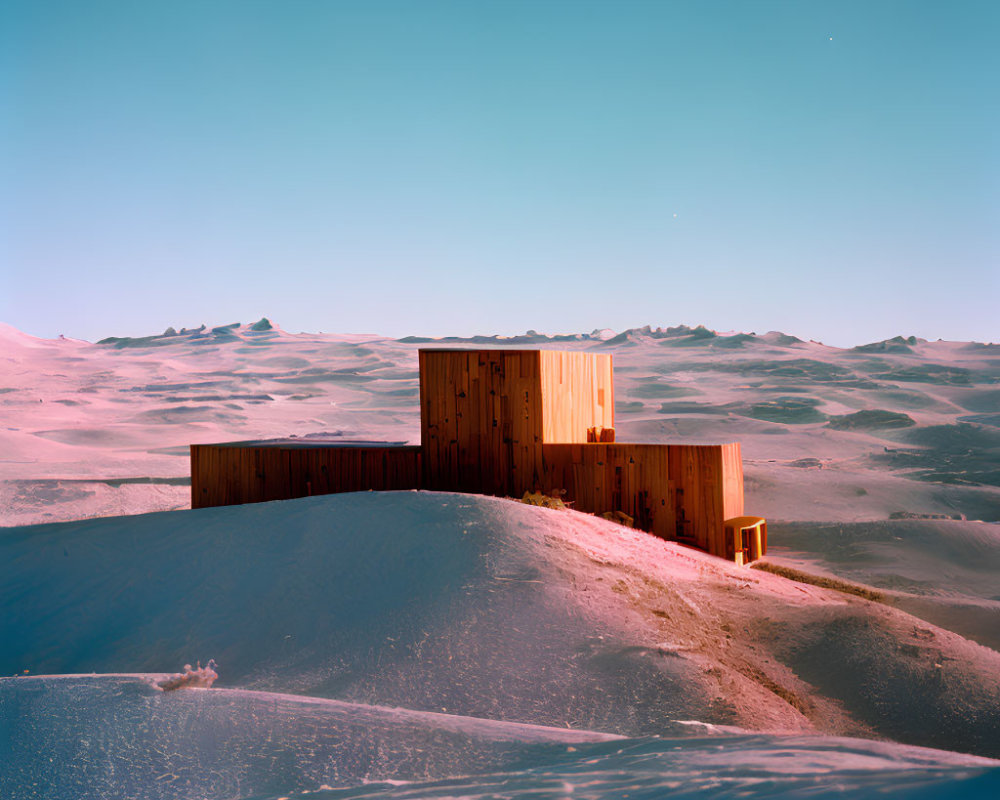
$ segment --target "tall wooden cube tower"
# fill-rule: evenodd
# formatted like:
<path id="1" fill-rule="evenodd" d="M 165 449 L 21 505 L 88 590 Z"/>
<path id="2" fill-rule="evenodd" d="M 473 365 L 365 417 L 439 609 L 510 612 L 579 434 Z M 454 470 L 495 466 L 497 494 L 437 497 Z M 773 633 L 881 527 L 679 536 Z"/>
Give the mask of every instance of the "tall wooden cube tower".
<path id="1" fill-rule="evenodd" d="M 531 350 L 420 350 L 419 355 L 423 475 L 425 488 L 516 496 L 533 487 L 541 445 L 549 443 L 586 443 L 589 428 L 614 428 L 614 399 L 611 355 Z"/>

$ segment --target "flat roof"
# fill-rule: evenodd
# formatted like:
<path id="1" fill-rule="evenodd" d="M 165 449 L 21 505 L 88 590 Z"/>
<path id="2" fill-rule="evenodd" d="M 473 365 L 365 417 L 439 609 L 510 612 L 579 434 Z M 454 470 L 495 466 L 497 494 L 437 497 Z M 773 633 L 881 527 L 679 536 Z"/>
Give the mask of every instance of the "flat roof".
<path id="1" fill-rule="evenodd" d="M 207 443 L 193 446 L 200 446 L 226 448 L 265 448 L 288 449 L 312 449 L 331 448 L 354 449 L 381 449 L 420 450 L 420 445 L 409 445 L 405 442 L 372 441 L 356 440 L 341 440 L 335 437 L 325 438 L 316 437 L 308 438 L 291 437 L 284 438 L 214 443 Z"/>
<path id="2" fill-rule="evenodd" d="M 471 353 L 510 354 L 541 353 L 545 352 L 567 354 L 577 354 L 594 358 L 611 358 L 613 354 L 608 352 L 592 352 L 588 350 L 561 348 L 541 348 L 534 346 L 503 345 L 503 346 L 461 347 L 460 346 L 452 347 L 445 346 L 426 348 L 418 348 L 418 353 Z"/>
<path id="3" fill-rule="evenodd" d="M 521 347 L 514 345 L 505 345 L 500 346 L 462 347 L 464 346 L 447 347 L 447 346 L 427 348 L 419 348 L 417 352 L 436 353 L 452 353 L 456 352 L 469 353 L 478 352 L 501 353 L 508 352 L 512 353 L 541 352 L 544 348 L 540 348 L 532 346 L 525 346 Z M 571 352 L 573 351 L 551 350 L 553 352 Z"/>

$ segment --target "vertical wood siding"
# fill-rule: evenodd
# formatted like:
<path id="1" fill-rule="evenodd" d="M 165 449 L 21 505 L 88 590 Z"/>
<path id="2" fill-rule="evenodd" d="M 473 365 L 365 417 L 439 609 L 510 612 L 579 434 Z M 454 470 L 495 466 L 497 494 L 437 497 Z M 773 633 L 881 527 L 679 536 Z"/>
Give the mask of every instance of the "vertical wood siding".
<path id="1" fill-rule="evenodd" d="M 562 488 L 577 510 L 598 514 L 610 511 L 623 511 L 634 519 L 636 527 L 666 539 L 684 541 L 714 553 L 725 552 L 723 521 L 728 517 L 724 497 L 726 487 L 741 479 L 741 474 L 732 473 L 733 464 L 723 458 L 724 450 L 732 445 L 588 444 L 545 444 L 541 449 L 541 465 L 534 488 L 546 492 Z"/>
<path id="2" fill-rule="evenodd" d="M 341 492 L 372 490 L 407 490 L 420 488 L 420 447 L 379 447 L 245 445 L 191 445 L 192 489 L 192 508 L 259 502 Z"/>
<path id="3" fill-rule="evenodd" d="M 589 428 L 614 428 L 614 397 L 611 356 L 606 354 L 598 355 L 580 352 L 540 351 L 540 374 L 542 398 L 542 442 L 547 443 L 584 443 L 588 441 L 587 432 Z"/>
<path id="4" fill-rule="evenodd" d="M 519 481 L 515 474 L 530 467 L 534 446 L 541 442 L 541 393 L 539 369 L 539 351 L 523 350 L 421 350 L 420 354 L 421 438 L 423 449 L 423 479 L 425 489 L 474 492 L 489 494 L 511 494 Z"/>

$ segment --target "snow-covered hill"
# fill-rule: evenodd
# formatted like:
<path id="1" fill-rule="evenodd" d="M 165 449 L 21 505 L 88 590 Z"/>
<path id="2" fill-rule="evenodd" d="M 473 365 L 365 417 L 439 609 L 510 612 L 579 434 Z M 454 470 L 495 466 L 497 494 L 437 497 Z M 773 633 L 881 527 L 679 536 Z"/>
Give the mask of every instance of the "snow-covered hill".
<path id="1" fill-rule="evenodd" d="M 1000 654 L 878 603 L 743 568 L 577 512 L 540 509 L 494 498 L 419 492 L 348 494 L 283 502 L 9 529 L 0 540 L 0 586 L 18 611 L 0 616 L 0 673 L 159 672 L 213 657 L 220 665 L 221 685 L 313 695 L 366 703 L 635 736 L 660 733 L 668 720 L 689 719 L 775 731 L 880 734 L 905 742 L 998 756 L 1000 737 Z"/>

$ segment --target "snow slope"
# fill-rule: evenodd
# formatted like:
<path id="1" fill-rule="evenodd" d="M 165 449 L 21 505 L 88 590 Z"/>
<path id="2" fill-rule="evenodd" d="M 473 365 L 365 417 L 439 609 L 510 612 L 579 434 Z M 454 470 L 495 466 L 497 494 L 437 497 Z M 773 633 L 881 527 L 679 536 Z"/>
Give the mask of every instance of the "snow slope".
<path id="1" fill-rule="evenodd" d="M 220 686 L 300 694 L 351 702 L 631 736 L 677 734 L 680 719 L 789 734 L 822 733 L 888 737 L 898 741 L 996 757 L 1000 753 L 1000 654 L 879 603 L 749 570 L 577 512 L 548 510 L 493 498 L 421 492 L 347 494 L 282 502 L 7 529 L 0 541 L 0 593 L 13 605 L 0 619 L 0 673 L 160 673 L 209 656 L 219 662 Z"/>

